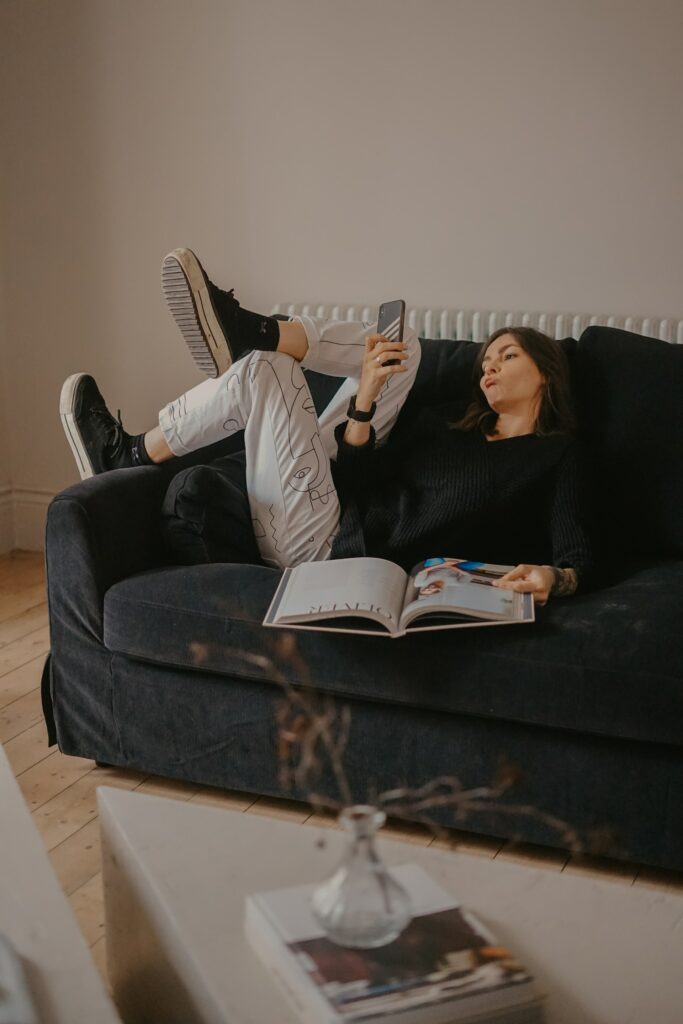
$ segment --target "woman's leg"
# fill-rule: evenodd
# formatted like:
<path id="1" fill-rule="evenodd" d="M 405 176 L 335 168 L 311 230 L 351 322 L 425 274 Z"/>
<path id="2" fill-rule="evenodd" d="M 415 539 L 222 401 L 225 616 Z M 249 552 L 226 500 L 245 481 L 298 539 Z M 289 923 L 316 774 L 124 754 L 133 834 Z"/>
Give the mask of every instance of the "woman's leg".
<path id="1" fill-rule="evenodd" d="M 162 285 L 171 313 L 197 364 L 209 377 L 216 378 L 252 349 L 284 352 L 318 372 L 357 380 L 360 374 L 366 336 L 376 332 L 376 323 L 338 321 L 306 316 L 296 316 L 289 321 L 281 321 L 266 315 L 244 309 L 234 296 L 234 290 L 226 291 L 211 281 L 195 253 L 185 247 L 168 254 L 162 262 Z M 408 359 L 403 365 L 409 372 L 392 376 L 380 398 L 374 424 L 380 441 L 386 438 L 413 382 L 421 353 L 415 332 L 407 328 L 404 340 L 409 343 Z M 349 398 L 355 391 L 354 383 L 346 383 L 321 418 L 325 448 L 331 456 L 336 452 L 332 430 L 344 417 Z"/>
<path id="2" fill-rule="evenodd" d="M 296 320 L 289 321 L 278 321 L 279 331 L 279 338 L 276 350 L 290 355 L 299 362 L 303 360 L 308 350 L 308 340 L 306 332 L 302 324 Z"/>
<path id="3" fill-rule="evenodd" d="M 279 568 L 329 557 L 339 521 L 339 504 L 308 386 L 298 361 L 283 353 L 255 351 L 234 363 L 222 377 L 206 381 L 161 410 L 159 422 L 165 445 L 173 455 L 182 455 L 244 429 L 247 467 L 247 485 L 255 535 L 263 561 Z"/>
<path id="4" fill-rule="evenodd" d="M 308 343 L 306 333 L 302 325 L 296 321 L 288 322 L 282 321 L 280 325 L 280 339 L 276 350 L 289 355 L 300 362 L 304 357 L 308 348 Z M 159 464 L 173 457 L 174 453 L 169 446 L 161 427 L 156 427 L 145 434 L 144 442 L 147 453 L 154 463 Z M 203 388 L 208 400 L 214 389 L 210 388 Z"/>
<path id="5" fill-rule="evenodd" d="M 337 425 L 345 420 L 349 401 L 356 392 L 362 368 L 367 336 L 377 333 L 377 322 L 341 321 L 305 316 L 298 316 L 293 319 L 303 327 L 307 338 L 307 350 L 302 361 L 303 366 L 321 373 L 347 378 L 320 416 L 320 431 L 325 449 L 331 459 L 337 454 L 334 432 Z M 411 389 L 419 367 L 421 352 L 418 336 L 412 328 L 405 327 L 403 336 L 407 358 L 402 364 L 407 372 L 390 376 L 377 401 L 377 408 L 372 421 L 379 444 L 386 440 Z"/>
<path id="6" fill-rule="evenodd" d="M 323 447 L 329 458 L 336 456 L 335 427 L 345 419 L 350 397 L 356 392 L 361 371 L 367 336 L 376 333 L 376 324 L 359 321 L 336 321 L 322 318 L 298 317 L 292 322 L 280 321 L 281 334 L 277 352 L 290 355 L 304 367 L 321 373 L 347 378 L 320 416 L 319 428 Z M 226 421 L 224 383 L 237 363 L 220 377 L 205 380 L 162 410 L 159 415 L 160 429 L 146 434 L 145 443 L 149 454 L 156 461 L 207 446 L 226 436 L 224 425 Z M 392 375 L 378 398 L 373 424 L 379 443 L 386 440 L 415 379 L 422 351 L 415 331 L 406 327 L 404 334 L 407 358 L 404 363 L 405 373 Z M 182 420 L 182 430 L 177 429 Z"/>

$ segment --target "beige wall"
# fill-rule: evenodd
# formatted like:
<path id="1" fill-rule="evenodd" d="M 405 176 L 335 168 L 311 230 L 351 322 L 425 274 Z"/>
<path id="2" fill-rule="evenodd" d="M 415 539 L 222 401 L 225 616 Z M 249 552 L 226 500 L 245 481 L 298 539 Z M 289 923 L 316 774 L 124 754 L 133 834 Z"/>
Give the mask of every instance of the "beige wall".
<path id="1" fill-rule="evenodd" d="M 76 477 L 58 422 L 57 397 L 62 378 L 78 369 L 94 372 L 114 410 L 121 406 L 125 425 L 137 431 L 151 424 L 159 405 L 199 379 L 163 305 L 159 283 L 159 259 L 179 243 L 197 248 L 210 272 L 248 304 L 266 309 L 283 299 L 374 303 L 400 294 L 412 305 L 532 308 L 682 317 L 683 207 L 682 61 L 683 5 L 677 0 L 344 0 L 7 0 L 0 4 L 0 59 L 6 127 L 3 149 L 7 185 L 2 200 L 9 386 L 8 415 L 16 487 L 58 490 Z"/>
<path id="2" fill-rule="evenodd" d="M 6 359 L 4 348 L 4 337 L 2 331 L 2 313 L 0 308 L 0 503 L 4 489 L 11 483 L 11 464 L 7 418 L 8 390 L 7 386 Z"/>
<path id="3" fill-rule="evenodd" d="M 4 353 L 2 347 L 3 339 L 0 312 L 0 554 L 12 549 L 14 545 L 14 533 L 13 510 L 11 483 L 11 465 L 8 434 L 6 418 L 6 378 Z"/>
<path id="4" fill-rule="evenodd" d="M 6 364 L 6 334 L 4 326 L 3 303 L 3 292 L 0 287 L 0 555 L 14 547 L 14 530 L 11 479 L 11 461 L 7 417 L 7 408 L 9 393 Z M 2 250 L 2 234 L 0 225 L 0 280 L 1 282 Z M 3 182 L 2 177 L 2 166 L 0 162 L 0 198 L 2 194 Z"/>
<path id="5" fill-rule="evenodd" d="M 7 358 L 5 348 L 5 334 L 3 327 L 2 295 L 0 293 L 0 505 L 2 501 L 3 490 L 11 483 L 11 461 L 9 443 L 7 416 L 7 408 L 9 396 L 7 373 Z"/>

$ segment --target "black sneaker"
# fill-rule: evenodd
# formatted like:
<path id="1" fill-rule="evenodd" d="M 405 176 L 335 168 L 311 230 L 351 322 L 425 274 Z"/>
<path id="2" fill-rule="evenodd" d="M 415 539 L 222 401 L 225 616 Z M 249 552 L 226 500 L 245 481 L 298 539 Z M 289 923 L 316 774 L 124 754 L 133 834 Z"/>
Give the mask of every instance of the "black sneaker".
<path id="1" fill-rule="evenodd" d="M 131 467 L 137 464 L 131 452 L 131 437 L 123 428 L 120 418 L 113 418 L 94 380 L 90 375 L 78 373 L 67 378 L 62 387 L 60 398 L 60 414 L 67 439 L 75 459 L 82 480 L 109 470 Z"/>
<path id="2" fill-rule="evenodd" d="M 226 371 L 238 355 L 231 346 L 228 335 L 239 303 L 234 297 L 234 288 L 227 292 L 219 288 L 209 279 L 196 255 L 188 248 L 179 248 L 167 255 L 162 262 L 162 287 L 168 306 L 197 366 L 207 377 L 217 377 Z"/>

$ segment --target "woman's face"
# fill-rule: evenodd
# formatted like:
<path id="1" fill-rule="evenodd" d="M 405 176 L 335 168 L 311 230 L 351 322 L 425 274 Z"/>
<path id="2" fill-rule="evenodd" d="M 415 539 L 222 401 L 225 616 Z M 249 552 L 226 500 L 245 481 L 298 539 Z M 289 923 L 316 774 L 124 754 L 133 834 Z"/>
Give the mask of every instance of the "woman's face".
<path id="1" fill-rule="evenodd" d="M 533 409 L 540 392 L 544 379 L 537 366 L 512 334 L 502 334 L 487 349 L 483 359 L 480 386 L 491 409 L 498 413 L 522 412 Z"/>

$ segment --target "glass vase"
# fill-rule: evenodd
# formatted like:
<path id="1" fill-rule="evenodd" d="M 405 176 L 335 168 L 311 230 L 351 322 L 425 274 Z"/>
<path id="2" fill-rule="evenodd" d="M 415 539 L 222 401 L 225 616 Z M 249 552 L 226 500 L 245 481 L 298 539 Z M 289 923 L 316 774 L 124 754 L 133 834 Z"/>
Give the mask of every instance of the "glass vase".
<path id="1" fill-rule="evenodd" d="M 332 876 L 315 890 L 312 897 L 312 908 L 316 918 L 332 941 L 343 946 L 366 948 L 378 947 L 393 941 L 410 922 L 412 915 L 409 894 L 390 874 L 378 855 L 375 846 L 376 831 L 385 823 L 386 815 L 375 807 L 367 805 L 354 805 L 343 810 L 339 816 L 339 823 L 349 832 L 349 842 L 344 858 Z"/>

